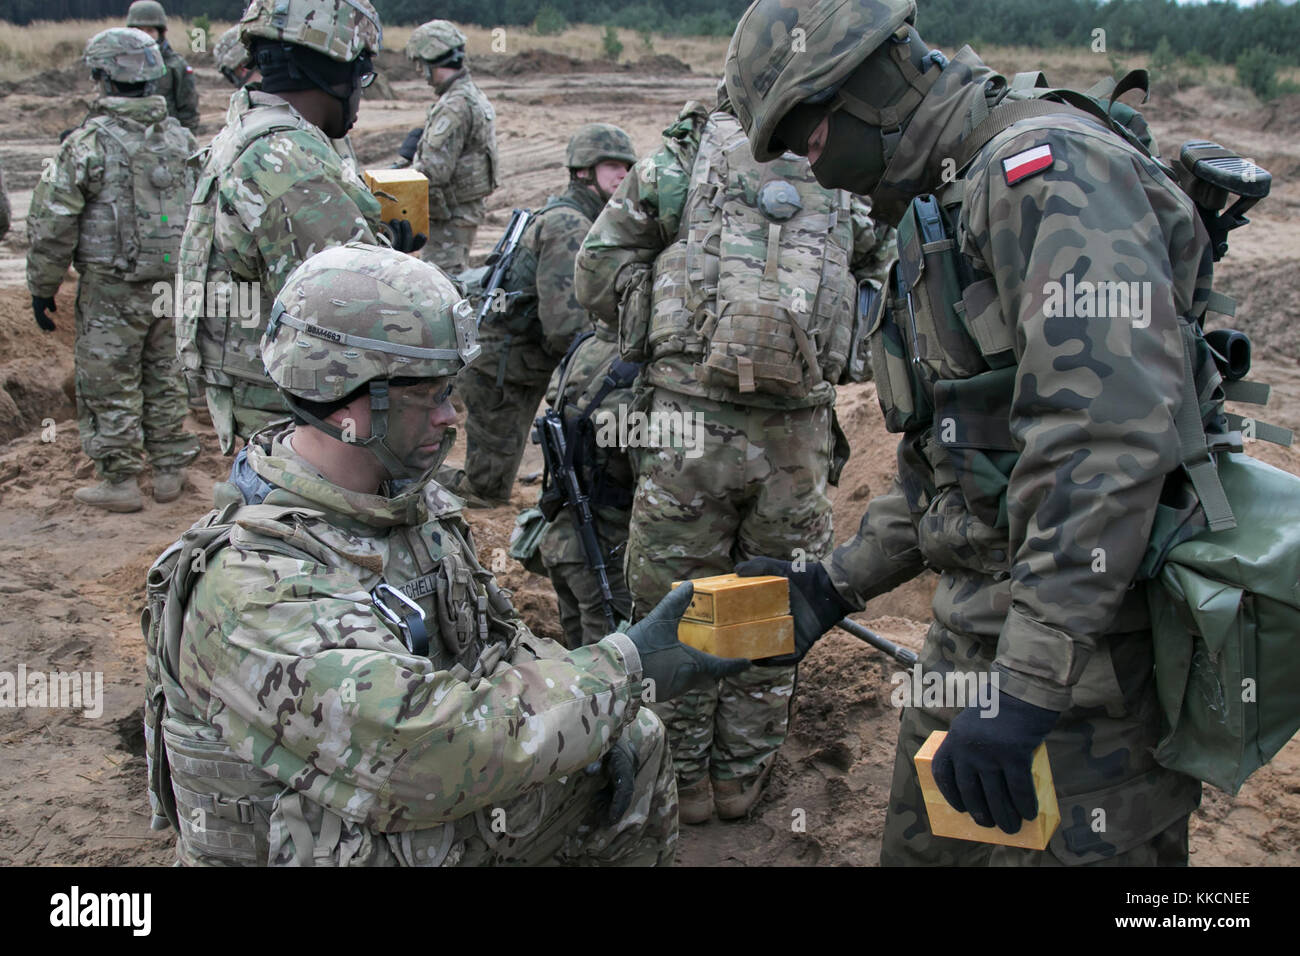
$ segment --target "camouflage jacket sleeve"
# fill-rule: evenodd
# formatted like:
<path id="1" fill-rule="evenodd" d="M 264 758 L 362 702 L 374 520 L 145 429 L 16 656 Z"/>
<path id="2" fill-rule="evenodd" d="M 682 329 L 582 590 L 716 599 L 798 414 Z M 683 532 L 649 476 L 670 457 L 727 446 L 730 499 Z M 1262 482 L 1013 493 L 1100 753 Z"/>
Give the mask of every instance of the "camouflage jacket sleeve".
<path id="1" fill-rule="evenodd" d="M 850 266 L 856 280 L 870 278 L 884 283 L 890 261 L 896 257 L 896 230 L 886 224 L 872 219 L 869 204 L 857 195 L 851 197 L 851 211 L 853 235 L 853 246 Z"/>
<path id="2" fill-rule="evenodd" d="M 553 355 L 563 355 L 576 334 L 590 327 L 590 319 L 577 299 L 574 288 L 574 272 L 575 258 L 590 225 L 589 221 L 573 209 L 560 207 L 548 213 L 537 226 L 537 250 L 536 285 L 538 300 L 538 314 L 546 347 Z"/>
<path id="3" fill-rule="evenodd" d="M 699 140 L 669 138 L 656 152 L 639 160 L 591 227 L 578 254 L 575 271 L 575 289 L 578 301 L 598 320 L 617 328 L 621 289 L 628 285 L 629 277 L 621 274 L 626 270 L 648 270 L 662 251 L 676 240 L 688 192 L 693 158 Z"/>
<path id="4" fill-rule="evenodd" d="M 55 295 L 72 261 L 79 237 L 79 220 L 88 199 L 93 199 L 103 182 L 104 160 L 93 131 L 77 130 L 64 141 L 55 157 L 46 163 L 33 195 L 27 219 L 29 247 L 27 255 L 26 272 L 29 292 L 34 296 L 51 297 Z"/>
<path id="5" fill-rule="evenodd" d="M 177 56 L 172 68 L 174 76 L 175 116 L 182 125 L 192 132 L 197 132 L 200 122 L 199 97 L 192 69 L 183 58 Z"/>
<path id="6" fill-rule="evenodd" d="M 860 610 L 871 598 L 889 591 L 919 574 L 925 567 L 918 543 L 918 536 L 900 480 L 896 475 L 889 491 L 872 500 L 855 536 L 835 549 L 822 563 L 841 597 Z"/>
<path id="7" fill-rule="evenodd" d="M 464 681 L 434 668 L 428 658 L 412 655 L 376 616 L 368 594 L 355 577 L 307 559 L 231 546 L 212 559 L 190 598 L 178 666 L 180 682 L 196 713 L 243 757 L 287 785 L 345 817 L 382 831 L 413 829 L 450 821 L 492 804 L 507 802 L 528 788 L 578 770 L 599 759 L 639 709 L 641 663 L 634 644 L 621 633 L 572 653 L 527 636 L 511 663 L 499 662 L 489 676 Z"/>
<path id="8" fill-rule="evenodd" d="M 1010 419 L 1012 437 L 1022 450 L 1008 485 L 1011 605 L 1000 636 L 995 664 L 1003 674 L 1003 691 L 1054 711 L 1069 706 L 1070 690 L 1125 597 L 1142 558 L 1165 477 L 1180 463 L 1175 417 L 1184 363 L 1177 316 L 1189 312 L 1205 238 L 1189 199 L 1148 160 L 1088 123 L 1076 122 L 1077 129 L 1038 129 L 1008 138 L 973 164 L 959 233 L 963 250 L 985 279 L 985 294 L 1010 328 L 1018 366 Z M 1098 317 L 1094 309 L 1052 307 L 1049 297 L 1072 285 L 1122 281 L 1135 283 L 1148 304 L 1143 316 Z M 1001 160 L 1041 146 L 1050 146 L 1053 166 L 1009 187 Z"/>
<path id="9" fill-rule="evenodd" d="M 430 107 L 424 131 L 411 166 L 429 179 L 430 219 L 435 221 L 447 219 L 450 215 L 446 191 L 451 182 L 457 162 L 464 148 L 473 120 L 472 107 L 464 97 L 453 94 L 442 97 Z"/>
<path id="10" fill-rule="evenodd" d="M 373 226 L 378 222 L 379 204 L 358 180 L 352 187 L 344 180 L 338 155 L 326 141 L 298 131 L 287 131 L 264 136 L 246 149 L 220 181 L 214 230 L 215 244 L 224 252 L 239 275 L 262 283 L 262 301 L 272 300 L 296 266 L 318 251 L 354 240 L 376 244 Z"/>

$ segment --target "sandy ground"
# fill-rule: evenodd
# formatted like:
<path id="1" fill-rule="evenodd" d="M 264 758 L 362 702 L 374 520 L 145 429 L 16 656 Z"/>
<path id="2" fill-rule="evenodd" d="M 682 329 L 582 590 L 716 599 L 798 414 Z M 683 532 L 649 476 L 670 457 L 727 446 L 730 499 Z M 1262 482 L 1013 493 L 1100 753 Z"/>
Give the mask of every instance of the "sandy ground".
<path id="1" fill-rule="evenodd" d="M 156 554 L 206 509 L 212 483 L 228 471 L 209 431 L 192 421 L 205 450 L 191 472 L 191 493 L 167 506 L 148 501 L 142 514 L 115 516 L 74 504 L 71 491 L 90 480 L 90 464 L 80 451 L 70 394 L 73 280 L 66 282 L 58 298 L 58 333 L 44 337 L 33 326 L 22 278 L 26 212 L 43 157 L 52 155 L 59 131 L 80 122 L 89 101 L 89 85 L 67 72 L 52 72 L 22 91 L 0 92 L 1 159 L 15 206 L 16 226 L 0 245 L 0 443 L 0 669 L 102 671 L 104 678 L 103 713 L 94 719 L 68 710 L 5 710 L 0 717 L 0 740 L 7 772 L 0 776 L 0 862 L 26 864 L 168 864 L 173 837 L 148 831 L 140 711 L 144 663 L 138 623 L 145 571 Z M 888 793 L 898 714 L 888 701 L 895 664 L 838 631 L 820 643 L 801 669 L 789 740 L 780 755 L 768 794 L 747 821 L 683 828 L 679 862 L 692 865 L 875 864 Z M 1247 97 L 1195 89 L 1154 99 L 1146 110 L 1165 148 L 1199 135 L 1227 142 L 1271 169 L 1278 184 L 1221 268 L 1223 286 L 1243 299 L 1238 324 L 1256 336 L 1258 377 L 1276 386 L 1268 419 L 1300 429 L 1300 332 L 1292 319 L 1300 306 L 1300 204 L 1297 99 L 1263 108 Z M 573 127 L 592 120 L 619 122 L 644 152 L 688 97 L 711 98 L 717 77 L 687 72 L 670 60 L 604 74 L 550 53 L 487 63 L 480 84 L 496 105 L 505 185 L 491 199 L 492 223 L 480 231 L 475 254 L 485 254 L 514 205 L 536 206 L 564 185 L 563 146 Z M 1209 787 L 1192 824 L 1192 861 L 1199 865 L 1294 865 L 1300 862 L 1300 746 L 1293 742 L 1233 798 Z M 851 536 L 870 497 L 888 486 L 895 442 L 883 431 L 872 385 L 842 389 L 838 408 L 855 453 L 834 496 L 837 541 Z M 353 138 L 364 163 L 387 163 L 408 128 L 422 123 L 429 92 L 393 62 L 394 100 L 367 100 Z M 923 577 L 872 603 L 859 618 L 894 641 L 920 648 L 933 582 Z M 550 585 L 511 562 L 502 576 L 533 629 L 553 638 L 559 630 Z M 515 514 L 534 500 L 536 488 L 519 482 L 510 505 L 471 515 L 483 559 L 505 547 Z M 204 140 L 217 131 L 229 92 L 214 71 L 199 65 Z M 1300 474 L 1300 454 L 1256 445 L 1260 457 Z M 1065 63 L 1054 81 L 1087 85 L 1093 80 Z M 521 475 L 541 467 L 532 449 Z"/>

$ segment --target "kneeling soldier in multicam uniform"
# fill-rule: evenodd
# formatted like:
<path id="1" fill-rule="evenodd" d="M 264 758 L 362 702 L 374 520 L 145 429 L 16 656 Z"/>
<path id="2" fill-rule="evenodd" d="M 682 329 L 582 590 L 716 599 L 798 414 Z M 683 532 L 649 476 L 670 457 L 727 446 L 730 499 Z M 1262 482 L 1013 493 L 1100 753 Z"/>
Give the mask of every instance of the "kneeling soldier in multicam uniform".
<path id="1" fill-rule="evenodd" d="M 139 511 L 143 506 L 136 478 L 146 454 L 154 471 L 154 497 L 164 503 L 181 495 L 185 467 L 198 455 L 198 439 L 184 430 L 185 396 L 176 356 L 174 326 L 168 310 L 159 309 L 155 285 L 174 276 L 193 178 L 185 163 L 195 148 L 194 137 L 169 115 L 162 97 L 152 94 L 152 85 L 167 72 L 157 44 L 141 30 L 117 27 L 95 35 L 86 46 L 85 59 L 101 89 L 87 120 L 67 137 L 34 192 L 28 217 L 27 279 L 37 324 L 47 333 L 56 327 L 47 312 L 55 309 L 55 295 L 71 262 L 80 274 L 76 304 L 75 372 L 78 421 L 82 444 L 102 482 L 74 493 L 76 501 L 115 512 Z"/>
<path id="2" fill-rule="evenodd" d="M 267 368 L 298 422 L 273 425 L 254 436 L 216 492 L 216 507 L 151 568 L 147 640 L 146 730 L 156 827 L 176 826 L 181 863 L 229 865 L 394 865 L 672 862 L 677 831 L 676 791 L 663 727 L 641 700 L 670 696 L 749 665 L 700 653 L 677 642 L 675 631 L 692 589 L 682 588 L 635 627 L 573 652 L 533 635 L 478 558 L 458 501 L 429 478 L 455 439 L 449 389 L 456 373 L 477 356 L 472 311 L 437 268 L 391 249 L 356 243 L 318 253 L 293 272 L 278 296 L 261 351 Z"/>

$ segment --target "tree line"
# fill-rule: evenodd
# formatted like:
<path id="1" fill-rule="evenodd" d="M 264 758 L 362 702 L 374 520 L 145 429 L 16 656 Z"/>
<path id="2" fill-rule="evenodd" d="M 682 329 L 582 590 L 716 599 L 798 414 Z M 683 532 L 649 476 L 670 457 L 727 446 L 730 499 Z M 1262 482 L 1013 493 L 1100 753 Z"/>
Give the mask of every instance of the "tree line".
<path id="1" fill-rule="evenodd" d="M 1162 39 L 1177 56 L 1193 54 L 1232 64 L 1243 52 L 1264 49 L 1292 63 L 1300 42 L 1300 4 L 1268 0 L 1249 8 L 1227 1 L 1182 5 L 1169 0 L 1019 0 L 920 0 L 919 29 L 930 43 L 952 49 L 962 45 L 1018 44 L 1045 47 L 1097 44 L 1100 29 L 1106 51 L 1153 51 Z M 436 15 L 459 22 L 484 26 L 537 26 L 544 32 L 555 32 L 568 23 L 597 23 L 646 32 L 729 36 L 747 0 L 646 0 L 630 4 L 607 0 L 445 0 L 436 5 Z M 22 25 L 33 20 L 94 19 L 124 15 L 129 0 L 8 0 L 0 6 L 0 18 Z M 187 18 L 204 15 L 214 20 L 236 20 L 246 0 L 163 0 L 169 15 Z M 435 9 L 427 0 L 373 0 L 385 23 L 410 24 L 428 19 Z"/>

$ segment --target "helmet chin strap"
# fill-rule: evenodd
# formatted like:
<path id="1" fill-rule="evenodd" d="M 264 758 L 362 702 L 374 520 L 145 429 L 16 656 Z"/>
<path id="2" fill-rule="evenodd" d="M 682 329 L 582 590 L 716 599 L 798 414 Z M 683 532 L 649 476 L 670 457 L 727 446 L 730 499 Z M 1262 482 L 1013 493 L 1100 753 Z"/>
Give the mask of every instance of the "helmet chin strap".
<path id="1" fill-rule="evenodd" d="M 321 419 L 305 409 L 287 391 L 281 393 L 293 411 L 309 424 L 338 441 L 363 447 L 375 457 L 393 480 L 412 480 L 422 476 L 413 473 L 397 456 L 387 443 L 390 402 L 387 380 L 374 379 L 369 382 L 370 412 L 371 420 L 369 437 L 364 439 L 354 437 L 346 439 L 340 428 Z M 455 429 L 449 427 L 444 432 L 435 466 L 440 465 L 454 443 L 456 435 Z"/>

